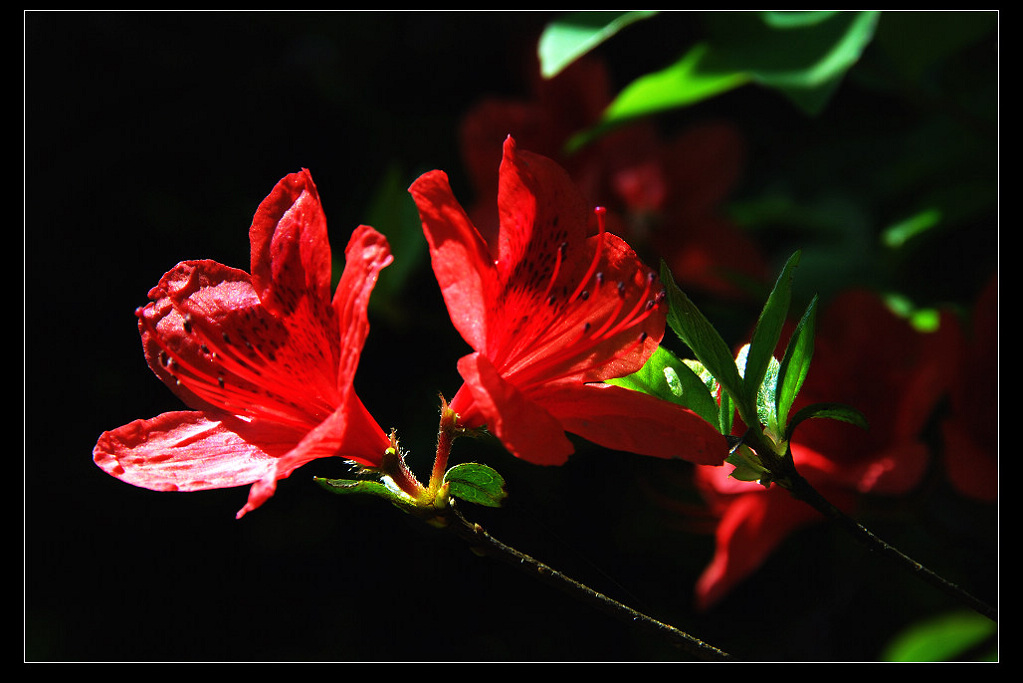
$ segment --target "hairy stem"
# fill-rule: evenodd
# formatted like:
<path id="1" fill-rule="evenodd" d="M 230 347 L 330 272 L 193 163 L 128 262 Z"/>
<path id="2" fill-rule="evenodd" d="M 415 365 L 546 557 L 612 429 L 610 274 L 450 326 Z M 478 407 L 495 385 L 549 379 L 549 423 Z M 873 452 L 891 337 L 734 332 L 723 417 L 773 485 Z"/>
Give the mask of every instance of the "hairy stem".
<path id="1" fill-rule="evenodd" d="M 646 629 L 703 660 L 723 660 L 732 659 L 729 654 L 688 634 L 619 602 L 575 580 L 539 561 L 497 540 L 477 524 L 469 521 L 457 510 L 453 499 L 450 507 L 452 522 L 448 526 L 455 534 L 472 544 L 474 550 L 501 560 L 545 582 L 561 589 L 620 619 Z"/>

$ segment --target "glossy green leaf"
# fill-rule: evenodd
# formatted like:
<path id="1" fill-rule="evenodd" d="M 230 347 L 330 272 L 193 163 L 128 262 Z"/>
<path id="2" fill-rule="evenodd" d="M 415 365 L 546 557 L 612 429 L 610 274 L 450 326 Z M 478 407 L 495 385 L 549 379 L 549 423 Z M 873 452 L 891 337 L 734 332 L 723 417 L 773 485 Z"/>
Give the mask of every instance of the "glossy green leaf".
<path id="1" fill-rule="evenodd" d="M 816 295 L 811 301 L 792 334 L 779 368 L 776 396 L 775 412 L 779 429 L 784 431 L 791 407 L 808 373 L 813 354 L 817 304 Z"/>
<path id="2" fill-rule="evenodd" d="M 793 416 L 785 431 L 785 440 L 790 440 L 795 429 L 803 420 L 814 418 L 830 418 L 854 424 L 865 430 L 869 430 L 869 424 L 865 416 L 859 411 L 852 407 L 837 403 L 815 403 L 801 409 Z"/>
<path id="3" fill-rule="evenodd" d="M 720 94 L 745 84 L 750 80 L 748 75 L 741 71 L 708 69 L 704 68 L 705 59 L 711 46 L 705 43 L 699 43 L 690 48 L 684 56 L 664 69 L 642 76 L 625 87 L 604 112 L 604 123 L 627 120 L 678 107 L 687 106 Z"/>
<path id="4" fill-rule="evenodd" d="M 947 614 L 915 624 L 898 635 L 888 646 L 883 655 L 883 661 L 894 662 L 939 662 L 959 660 L 968 653 L 973 653 L 967 658 L 972 661 L 997 661 L 997 644 L 995 640 L 998 625 L 982 615 L 971 611 Z"/>
<path id="5" fill-rule="evenodd" d="M 400 506 L 406 507 L 415 503 L 405 494 L 379 481 L 373 480 L 360 480 L 330 479 L 314 477 L 315 482 L 328 491 L 341 495 L 370 495 L 386 499 Z"/>
<path id="6" fill-rule="evenodd" d="M 744 390 L 748 399 L 754 399 L 760 391 L 765 374 L 773 358 L 782 328 L 787 318 L 790 304 L 793 272 L 799 260 L 800 253 L 798 251 L 790 256 L 776 282 L 762 310 L 754 330 L 746 357 L 745 370 L 743 377 Z M 774 413 L 774 402 L 770 401 L 770 410 Z M 773 385 L 770 389 L 773 398 Z"/>
<path id="7" fill-rule="evenodd" d="M 574 61 L 627 26 L 635 22 L 655 15 L 657 11 L 580 11 L 571 13 L 552 22 L 546 26 L 539 40 L 538 50 L 543 78 L 552 78 Z"/>
<path id="8" fill-rule="evenodd" d="M 661 270 L 661 280 L 665 287 L 669 309 L 667 317 L 668 325 L 722 387 L 734 396 L 742 396 L 742 381 L 729 348 L 718 332 L 694 304 L 677 285 L 667 264 L 662 261 Z"/>
<path id="9" fill-rule="evenodd" d="M 747 402 L 755 405 L 757 417 L 760 423 L 765 426 L 773 432 L 778 432 L 775 408 L 776 402 L 775 398 L 779 365 L 777 359 L 772 356 L 768 362 L 767 368 L 758 385 L 755 395 L 747 398 Z M 741 348 L 736 357 L 736 365 L 745 381 L 750 344 L 746 344 Z M 747 385 L 744 389 L 748 392 L 751 388 Z"/>
<path id="10" fill-rule="evenodd" d="M 608 383 L 649 394 L 668 401 L 684 406 L 715 426 L 719 423 L 717 403 L 707 385 L 692 368 L 664 347 L 658 347 L 640 370 L 625 377 L 607 380 Z"/>
<path id="11" fill-rule="evenodd" d="M 488 466 L 476 463 L 463 463 L 450 468 L 445 474 L 444 481 L 448 486 L 449 495 L 464 501 L 491 507 L 499 507 L 507 494 L 505 490 L 505 481 L 500 474 Z"/>

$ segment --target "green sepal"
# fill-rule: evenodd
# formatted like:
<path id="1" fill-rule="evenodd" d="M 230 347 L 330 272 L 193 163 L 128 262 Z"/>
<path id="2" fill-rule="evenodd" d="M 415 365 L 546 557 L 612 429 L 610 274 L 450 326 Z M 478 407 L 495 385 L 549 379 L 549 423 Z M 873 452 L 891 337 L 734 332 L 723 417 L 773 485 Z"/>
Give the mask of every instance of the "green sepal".
<path id="1" fill-rule="evenodd" d="M 717 428 L 719 422 L 718 407 L 706 378 L 701 378 L 687 362 L 679 358 L 666 348 L 659 346 L 640 370 L 628 376 L 606 380 L 607 383 L 642 392 L 680 405 L 692 411 Z M 693 362 L 701 370 L 703 365 Z"/>
<path id="2" fill-rule="evenodd" d="M 772 482 L 770 474 L 757 457 L 746 445 L 740 445 L 728 455 L 725 462 L 735 466 L 729 476 L 740 481 L 758 482 L 765 487 L 769 487 Z"/>
<path id="3" fill-rule="evenodd" d="M 795 428 L 804 420 L 814 418 L 828 418 L 851 423 L 869 432 L 869 424 L 863 413 L 849 406 L 839 403 L 824 402 L 812 404 L 801 409 L 793 416 L 785 432 L 785 441 L 791 440 Z"/>
<path id="4" fill-rule="evenodd" d="M 449 495 L 464 501 L 490 507 L 499 507 L 507 494 L 503 477 L 496 471 L 488 466 L 476 463 L 463 463 L 452 467 L 445 473 L 444 483 L 448 488 Z"/>

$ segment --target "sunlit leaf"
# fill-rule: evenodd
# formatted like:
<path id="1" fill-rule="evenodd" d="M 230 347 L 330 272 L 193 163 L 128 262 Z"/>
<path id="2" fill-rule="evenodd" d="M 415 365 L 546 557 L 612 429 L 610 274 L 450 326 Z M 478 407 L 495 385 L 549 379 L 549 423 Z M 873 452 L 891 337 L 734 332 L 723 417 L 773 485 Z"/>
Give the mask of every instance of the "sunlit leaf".
<path id="1" fill-rule="evenodd" d="M 414 504 L 408 496 L 376 480 L 359 480 L 331 479 L 314 477 L 315 482 L 328 491 L 341 495 L 369 495 L 386 499 L 402 507 Z"/>
<path id="2" fill-rule="evenodd" d="M 777 359 L 771 356 L 754 395 L 747 396 L 746 400 L 750 403 L 755 404 L 757 417 L 760 423 L 766 426 L 772 431 L 776 431 L 777 422 L 775 409 L 776 403 L 775 399 L 778 375 L 780 365 Z M 746 344 L 741 347 L 736 357 L 736 364 L 745 382 L 750 344 Z M 744 385 L 744 391 L 751 391 L 750 385 Z"/>
<path id="3" fill-rule="evenodd" d="M 808 373 L 814 350 L 814 342 L 817 302 L 816 295 L 811 301 L 792 334 L 779 368 L 775 412 L 779 429 L 785 431 L 789 411 Z"/>
<path id="4" fill-rule="evenodd" d="M 450 495 L 461 500 L 490 507 L 499 507 L 507 494 L 505 490 L 505 481 L 500 474 L 488 466 L 476 463 L 463 463 L 450 468 L 445 474 L 444 481 L 449 487 L 448 491 Z"/>
<path id="5" fill-rule="evenodd" d="M 695 305 L 678 287 L 668 265 L 662 261 L 661 270 L 661 278 L 665 288 L 669 309 L 667 320 L 669 326 L 675 333 L 692 351 L 695 356 L 726 391 L 736 396 L 742 396 L 742 382 L 730 350 L 722 337 Z"/>
<path id="6" fill-rule="evenodd" d="M 627 26 L 635 22 L 655 15 L 657 11 L 581 11 L 571 13 L 548 24 L 539 39 L 538 50 L 543 78 L 552 78 L 574 61 Z"/>
<path id="7" fill-rule="evenodd" d="M 718 407 L 706 383 L 685 362 L 663 347 L 658 347 L 640 370 L 625 377 L 607 380 L 608 383 L 643 392 L 688 408 L 711 424 L 717 426 L 719 422 Z"/>
<path id="8" fill-rule="evenodd" d="M 669 109 L 693 104 L 735 88 L 749 81 L 749 76 L 738 70 L 717 71 L 703 68 L 705 58 L 710 48 L 705 42 L 694 46 L 680 59 L 662 70 L 640 77 L 622 90 L 604 113 L 605 123 L 630 119 Z"/>
<path id="9" fill-rule="evenodd" d="M 787 261 L 764 305 L 754 330 L 746 357 L 745 370 L 742 378 L 747 397 L 754 398 L 760 390 L 765 374 L 772 359 L 783 326 L 787 318 L 791 299 L 791 291 L 793 272 L 799 260 L 800 253 L 796 251 Z M 770 411 L 774 412 L 774 403 L 772 399 Z"/>

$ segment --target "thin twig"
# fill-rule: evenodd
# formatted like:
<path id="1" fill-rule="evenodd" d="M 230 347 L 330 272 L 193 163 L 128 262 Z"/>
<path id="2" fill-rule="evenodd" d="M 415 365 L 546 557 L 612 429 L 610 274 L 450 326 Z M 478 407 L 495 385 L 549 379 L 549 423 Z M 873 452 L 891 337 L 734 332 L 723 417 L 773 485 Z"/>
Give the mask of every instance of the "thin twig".
<path id="1" fill-rule="evenodd" d="M 959 586 L 942 577 L 889 544 L 829 502 L 801 476 L 797 475 L 789 478 L 790 485 L 789 490 L 794 497 L 807 503 L 839 525 L 868 548 L 892 560 L 904 569 L 991 620 L 997 622 L 997 609 L 977 598 Z"/>
<path id="2" fill-rule="evenodd" d="M 681 646 L 692 654 L 703 660 L 731 660 L 731 655 L 672 626 L 655 619 L 590 588 L 541 562 L 495 539 L 478 524 L 468 521 L 455 506 L 453 499 L 450 508 L 455 523 L 447 525 L 457 535 L 472 544 L 474 548 L 519 568 L 529 574 L 566 591 L 625 621 L 648 629 L 675 645 Z"/>

